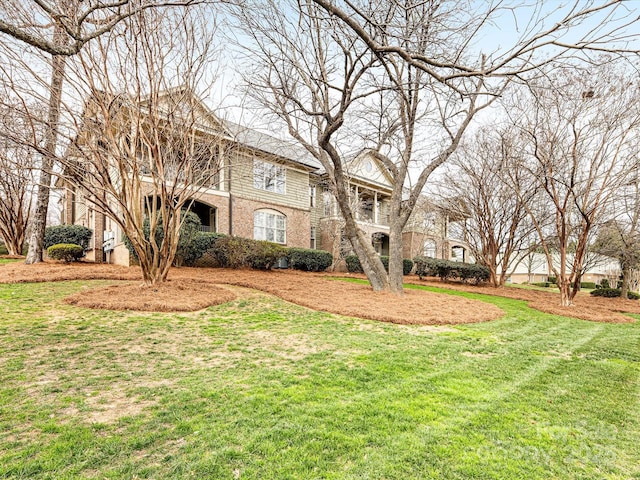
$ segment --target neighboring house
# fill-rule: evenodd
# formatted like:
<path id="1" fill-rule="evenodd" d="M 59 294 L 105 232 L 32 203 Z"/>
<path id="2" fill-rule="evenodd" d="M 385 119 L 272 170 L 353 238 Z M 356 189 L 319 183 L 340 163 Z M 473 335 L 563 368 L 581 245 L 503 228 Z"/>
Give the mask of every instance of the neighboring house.
<path id="1" fill-rule="evenodd" d="M 343 221 L 326 175 L 318 162 L 305 150 L 294 144 L 218 118 L 195 98 L 196 108 L 202 111 L 201 132 L 214 132 L 220 143 L 216 153 L 220 167 L 218 173 L 194 198 L 191 210 L 199 216 L 203 230 L 275 242 L 286 246 L 328 250 L 337 261 L 350 253 L 351 248 L 343 232 Z M 392 189 L 391 180 L 376 159 L 365 154 L 349 160 L 345 166 L 350 178 L 350 188 L 360 227 L 371 236 L 373 246 L 380 255 L 389 255 L 389 201 Z M 93 209 L 90 195 L 59 179 L 57 186 L 62 189 L 62 223 L 81 224 L 94 230 L 94 238 L 87 256 L 89 260 L 100 262 L 107 260 L 102 247 L 105 238 L 112 238 L 115 245 L 108 258 L 111 263 L 129 265 L 129 253 L 123 242 L 123 235 L 113 220 Z M 440 258 L 450 258 L 458 250 L 457 259 L 464 261 L 466 249 L 463 242 L 451 239 L 448 235 L 451 218 L 441 209 L 433 207 L 428 215 L 430 220 L 418 219 L 423 209 L 417 209 L 403 238 L 408 245 L 403 253 L 408 258 L 424 254 Z M 433 242 L 434 248 L 427 247 Z"/>
<path id="2" fill-rule="evenodd" d="M 511 266 L 507 282 L 515 284 L 544 282 L 548 281 L 549 277 L 553 277 L 553 272 L 549 267 L 546 256 L 542 253 L 535 252 L 518 257 L 520 259 L 517 264 Z M 592 282 L 600 284 L 603 279 L 607 279 L 611 284 L 615 285 L 620 275 L 620 270 L 618 261 L 613 258 L 600 255 L 592 255 L 587 262 L 586 270 L 582 277 L 582 282 Z M 555 258 L 554 262 L 560 264 Z"/>

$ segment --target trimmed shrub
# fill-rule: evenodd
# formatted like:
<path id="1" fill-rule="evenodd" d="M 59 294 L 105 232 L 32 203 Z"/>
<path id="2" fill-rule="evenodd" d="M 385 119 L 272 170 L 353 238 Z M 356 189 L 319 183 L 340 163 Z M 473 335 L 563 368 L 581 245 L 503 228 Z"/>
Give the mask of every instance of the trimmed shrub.
<path id="1" fill-rule="evenodd" d="M 595 282 L 581 282 L 580 284 L 580 288 L 583 289 L 595 289 L 596 287 L 596 286 Z"/>
<path id="2" fill-rule="evenodd" d="M 352 273 L 363 273 L 363 269 L 357 256 L 355 255 L 350 255 L 345 258 L 347 270 Z M 412 271 L 414 264 L 413 260 L 407 259 L 403 259 L 403 275 L 408 275 Z M 389 266 L 389 256 L 380 256 L 380 259 L 386 271 L 388 272 Z"/>
<path id="3" fill-rule="evenodd" d="M 44 243 L 44 248 L 47 249 L 53 245 L 64 244 L 72 244 L 81 246 L 83 250 L 87 250 L 94 231 L 81 225 L 59 225 L 45 228 Z"/>
<path id="4" fill-rule="evenodd" d="M 621 289 L 603 288 L 598 289 L 594 290 L 590 293 L 593 296 L 612 298 L 621 297 Z M 640 294 L 633 292 L 627 292 L 627 298 L 629 299 L 636 300 L 640 300 Z"/>
<path id="5" fill-rule="evenodd" d="M 232 236 L 226 236 L 218 239 L 213 246 L 212 251 L 220 266 L 224 268 L 244 268 L 249 267 L 249 260 L 253 246 L 254 241 L 240 237 Z"/>
<path id="6" fill-rule="evenodd" d="M 415 257 L 414 261 L 416 268 L 415 272 L 421 279 L 426 276 L 433 276 L 438 277 L 442 280 L 453 279 L 459 279 L 465 282 L 468 280 L 474 280 L 476 284 L 488 280 L 490 275 L 489 269 L 483 265 L 462 263 L 427 257 Z"/>
<path id="7" fill-rule="evenodd" d="M 82 246 L 75 244 L 58 244 L 47 247 L 47 254 L 51 259 L 64 261 L 66 263 L 70 263 L 78 260 L 84 256 L 84 250 Z"/>
<path id="8" fill-rule="evenodd" d="M 265 270 L 269 270 L 275 266 L 279 260 L 281 258 L 286 255 L 286 249 L 282 246 L 278 244 L 266 241 L 249 240 L 255 244 L 251 247 L 251 252 L 248 259 L 249 265 L 254 269 Z"/>
<path id="9" fill-rule="evenodd" d="M 221 238 L 225 236 L 224 234 L 208 232 L 199 232 L 184 249 L 182 259 L 185 266 L 194 266 L 198 260 L 204 256 L 208 251 L 212 249 L 217 241 Z"/>
<path id="10" fill-rule="evenodd" d="M 604 278 L 605 279 L 602 279 L 600 283 L 600 287 L 603 289 L 609 289 L 611 288 L 608 279 Z"/>
<path id="11" fill-rule="evenodd" d="M 551 285 L 550 282 L 533 282 L 535 283 L 531 283 L 531 285 L 535 286 L 548 288 Z"/>
<path id="12" fill-rule="evenodd" d="M 318 272 L 326 270 L 333 262 L 333 256 L 328 252 L 322 250 L 318 250 L 299 248 L 289 248 L 287 254 L 290 268 L 305 271 Z"/>
<path id="13" fill-rule="evenodd" d="M 549 276 L 548 279 L 548 283 L 552 284 L 556 284 L 557 283 L 556 278 L 557 277 Z"/>
<path id="14" fill-rule="evenodd" d="M 348 272 L 353 273 L 363 273 L 363 270 L 359 260 L 357 256 L 355 255 L 350 255 L 345 258 L 346 265 Z"/>
<path id="15" fill-rule="evenodd" d="M 413 269 L 414 263 L 411 259 L 403 259 L 403 275 L 409 275 Z"/>
<path id="16" fill-rule="evenodd" d="M 285 248 L 275 243 L 232 236 L 221 236 L 214 242 L 210 251 L 215 257 L 218 263 L 221 267 L 232 268 L 245 268 L 250 267 L 255 269 L 268 270 L 275 266 L 278 261 L 287 254 Z"/>

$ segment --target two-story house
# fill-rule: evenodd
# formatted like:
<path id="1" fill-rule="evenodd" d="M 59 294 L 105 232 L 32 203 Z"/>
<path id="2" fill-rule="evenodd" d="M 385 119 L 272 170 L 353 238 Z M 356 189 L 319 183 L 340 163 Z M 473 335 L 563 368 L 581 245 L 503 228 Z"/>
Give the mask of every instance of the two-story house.
<path id="1" fill-rule="evenodd" d="M 215 148 L 217 171 L 206 184 L 195 190 L 190 209 L 199 216 L 203 230 L 274 242 L 287 246 L 328 250 L 338 262 L 352 251 L 343 233 L 343 221 L 327 177 L 320 165 L 307 151 L 297 145 L 219 118 L 195 97 L 192 103 L 201 112 L 199 130 L 202 135 L 213 132 L 219 141 Z M 351 197 L 359 225 L 371 238 L 372 244 L 380 255 L 389 255 L 389 202 L 393 183 L 376 159 L 366 154 L 347 160 L 345 169 L 349 175 Z M 81 224 L 94 229 L 94 238 L 87 259 L 104 262 L 103 240 L 109 236 L 115 243 L 107 259 L 112 263 L 129 265 L 129 253 L 123 242 L 123 235 L 113 220 L 100 213 L 93 207 L 90 194 L 61 181 L 57 185 L 62 189 L 62 223 Z M 412 216 L 403 239 L 405 244 L 404 256 L 427 255 L 439 258 L 451 258 L 453 248 L 464 244 L 452 242 L 448 235 L 450 221 L 456 220 L 425 200 Z M 142 182 L 151 181 L 143 173 Z M 459 259 L 465 260 L 463 252 Z"/>

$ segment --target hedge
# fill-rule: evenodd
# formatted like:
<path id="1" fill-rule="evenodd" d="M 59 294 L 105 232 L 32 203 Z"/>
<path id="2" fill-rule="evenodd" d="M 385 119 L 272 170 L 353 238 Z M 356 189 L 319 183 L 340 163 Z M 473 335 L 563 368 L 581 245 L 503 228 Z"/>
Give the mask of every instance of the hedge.
<path id="1" fill-rule="evenodd" d="M 321 250 L 317 250 L 301 248 L 292 248 L 294 247 L 288 249 L 287 256 L 290 268 L 299 270 L 315 272 L 324 271 L 333 264 L 333 256 L 328 252 Z"/>
<path id="2" fill-rule="evenodd" d="M 45 228 L 44 243 L 44 248 L 47 249 L 53 245 L 64 244 L 72 244 L 81 246 L 83 250 L 87 250 L 93 233 L 92 229 L 79 225 L 59 225 Z"/>
<path id="3" fill-rule="evenodd" d="M 599 289 L 593 290 L 590 294 L 593 296 L 605 297 L 610 298 L 621 297 L 621 289 L 603 288 Z M 640 294 L 630 291 L 626 294 L 628 299 L 636 300 L 640 300 Z"/>
<path id="4" fill-rule="evenodd" d="M 281 258 L 286 256 L 286 249 L 280 245 L 270 242 L 256 240 L 233 236 L 221 236 L 215 242 L 210 250 L 215 257 L 221 267 L 232 268 L 244 268 L 248 267 L 265 270 L 271 269 Z"/>
<path id="5" fill-rule="evenodd" d="M 596 287 L 596 283 L 594 282 L 581 282 L 580 284 L 580 288 L 583 289 L 595 289 Z"/>
<path id="6" fill-rule="evenodd" d="M 355 255 L 350 255 L 345 258 L 347 269 L 350 273 L 363 273 L 362 267 L 358 257 Z M 403 275 L 408 275 L 412 271 L 414 264 L 413 260 L 407 259 L 403 259 Z M 386 271 L 388 272 L 389 258 L 388 256 L 380 256 L 380 259 Z"/>
<path id="7" fill-rule="evenodd" d="M 438 277 L 442 280 L 451 279 L 459 279 L 465 282 L 470 279 L 478 283 L 488 280 L 490 275 L 489 268 L 478 264 L 470 264 L 430 258 L 431 257 L 416 257 L 414 260 L 416 267 L 416 273 L 421 279 L 425 276 L 433 276 Z"/>
<path id="8" fill-rule="evenodd" d="M 64 261 L 66 263 L 70 263 L 78 260 L 84 256 L 84 250 L 82 246 L 75 244 L 55 244 L 47 248 L 47 254 L 51 259 Z"/>
<path id="9" fill-rule="evenodd" d="M 217 241 L 221 238 L 225 236 L 224 234 L 208 232 L 200 232 L 184 247 L 182 254 L 182 260 L 186 266 L 194 266 L 198 260 L 204 256 L 208 251 L 212 249 Z"/>

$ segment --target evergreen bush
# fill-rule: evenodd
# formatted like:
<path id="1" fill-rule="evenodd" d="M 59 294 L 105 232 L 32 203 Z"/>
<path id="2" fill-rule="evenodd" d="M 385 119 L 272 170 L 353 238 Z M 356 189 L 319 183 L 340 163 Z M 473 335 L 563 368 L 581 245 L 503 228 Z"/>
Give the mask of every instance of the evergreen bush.
<path id="1" fill-rule="evenodd" d="M 248 260 L 249 264 L 253 269 L 266 270 L 273 268 L 282 257 L 286 256 L 286 248 L 278 244 L 266 241 L 258 240 L 249 240 L 253 243 Z"/>
<path id="2" fill-rule="evenodd" d="M 290 268 L 305 271 L 318 272 L 326 270 L 333 262 L 333 256 L 328 252 L 322 250 L 318 250 L 299 248 L 289 248 L 287 254 Z"/>
<path id="3" fill-rule="evenodd" d="M 47 254 L 51 259 L 64 261 L 66 263 L 70 263 L 78 260 L 84 256 L 84 250 L 82 246 L 75 244 L 55 244 L 47 248 Z"/>
<path id="4" fill-rule="evenodd" d="M 186 247 L 183 252 L 183 261 L 185 266 L 194 266 L 198 260 L 204 256 L 208 251 L 212 249 L 217 241 L 221 238 L 225 236 L 224 234 L 208 232 L 199 232 Z"/>
<path id="5" fill-rule="evenodd" d="M 345 258 L 348 271 L 352 273 L 363 273 L 363 269 L 357 256 L 355 255 L 350 255 Z M 407 275 L 411 273 L 414 265 L 413 261 L 409 259 L 403 259 L 403 275 Z M 389 266 L 389 256 L 380 256 L 380 259 L 386 271 L 388 272 Z"/>
<path id="6" fill-rule="evenodd" d="M 621 297 L 621 290 L 619 289 L 605 288 L 603 287 L 598 289 L 594 290 L 590 293 L 593 296 L 612 298 Z M 640 294 L 630 291 L 626 294 L 628 299 L 636 300 L 640 300 Z"/>
<path id="7" fill-rule="evenodd" d="M 428 257 L 415 257 L 414 261 L 416 268 L 415 272 L 421 279 L 426 276 L 433 276 L 438 277 L 442 280 L 453 279 L 459 279 L 463 281 L 472 280 L 477 284 L 488 280 L 490 275 L 489 269 L 485 266 L 477 264 L 470 264 L 450 261 Z"/>
<path id="8" fill-rule="evenodd" d="M 88 249 L 89 243 L 93 234 L 93 230 L 80 225 L 58 225 L 45 228 L 44 243 L 44 248 L 47 249 L 53 245 L 64 244 L 71 244 L 80 245 L 85 252 Z"/>

